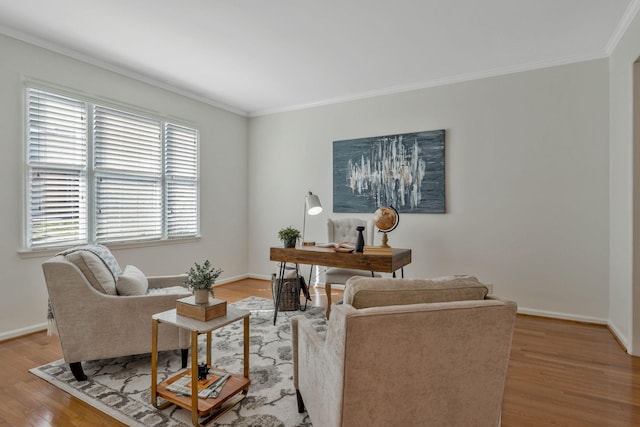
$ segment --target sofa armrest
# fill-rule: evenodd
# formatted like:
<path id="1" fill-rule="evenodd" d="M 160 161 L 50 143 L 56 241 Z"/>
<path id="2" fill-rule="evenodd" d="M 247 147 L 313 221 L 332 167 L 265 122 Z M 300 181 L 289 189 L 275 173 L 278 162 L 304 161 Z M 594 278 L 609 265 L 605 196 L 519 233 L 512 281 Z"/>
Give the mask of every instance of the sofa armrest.
<path id="1" fill-rule="evenodd" d="M 185 282 L 188 276 L 185 274 L 178 275 L 158 276 L 147 276 L 149 288 L 163 288 L 177 286 L 185 286 Z"/>
<path id="2" fill-rule="evenodd" d="M 298 388 L 298 333 L 298 327 L 299 321 L 302 316 L 295 316 L 291 318 L 291 328 L 292 350 L 293 376 L 294 386 L 297 391 Z"/>
<path id="3" fill-rule="evenodd" d="M 315 329 L 312 322 L 305 318 L 299 318 L 291 333 L 294 341 L 294 383 L 296 390 L 300 392 L 309 414 L 315 414 L 314 423 L 321 426 L 336 427 L 341 425 L 342 412 L 337 408 L 341 408 L 344 398 L 344 387 L 346 318 L 356 313 L 355 309 L 348 305 L 336 305 L 328 322 L 326 336 L 322 337 Z"/>
<path id="4" fill-rule="evenodd" d="M 300 314 L 291 318 L 291 330 L 292 336 L 294 379 L 293 377 L 295 389 L 298 389 L 299 349 L 301 345 L 307 346 L 304 351 L 313 354 L 319 352 L 324 343 L 325 339 L 319 335 L 319 334 L 312 325 L 311 321 Z M 302 344 L 301 341 L 301 335 L 302 337 Z"/>

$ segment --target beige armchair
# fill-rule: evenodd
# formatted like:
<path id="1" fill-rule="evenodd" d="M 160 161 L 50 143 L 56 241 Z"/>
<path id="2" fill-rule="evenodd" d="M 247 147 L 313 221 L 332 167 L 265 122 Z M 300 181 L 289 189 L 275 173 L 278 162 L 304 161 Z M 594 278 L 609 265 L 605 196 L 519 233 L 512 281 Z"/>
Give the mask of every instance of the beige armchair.
<path id="1" fill-rule="evenodd" d="M 350 278 L 346 286 L 343 305 L 335 305 L 324 336 L 315 330 L 311 321 L 299 315 L 292 320 L 292 330 L 294 366 L 294 384 L 297 392 L 299 412 L 307 411 L 313 424 L 325 427 L 393 426 L 499 426 L 502 402 L 516 311 L 515 303 L 488 296 L 489 288 L 470 276 L 429 279 Z"/>
<path id="2" fill-rule="evenodd" d="M 184 285 L 185 276 L 147 277 L 135 267 L 127 266 L 123 272 L 106 247 L 99 245 L 93 245 L 71 249 L 44 262 L 42 266 L 49 296 L 51 313 L 58 333 L 65 362 L 69 363 L 73 374 L 78 381 L 86 380 L 81 361 L 104 359 L 151 352 L 151 316 L 156 313 L 175 308 L 177 299 L 192 295 Z M 186 367 L 190 341 L 189 334 L 169 325 L 160 325 L 158 347 L 159 351 L 182 349 L 182 366 Z"/>

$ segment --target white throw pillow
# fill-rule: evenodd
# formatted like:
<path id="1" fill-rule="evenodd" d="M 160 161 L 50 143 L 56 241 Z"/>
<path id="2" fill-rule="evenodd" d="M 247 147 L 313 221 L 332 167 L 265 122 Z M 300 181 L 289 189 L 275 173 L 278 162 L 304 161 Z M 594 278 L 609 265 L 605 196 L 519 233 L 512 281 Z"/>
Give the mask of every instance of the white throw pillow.
<path id="1" fill-rule="evenodd" d="M 147 292 L 148 286 L 148 279 L 142 271 L 133 265 L 127 265 L 122 274 L 117 278 L 116 287 L 118 294 L 124 296 L 143 295 Z"/>

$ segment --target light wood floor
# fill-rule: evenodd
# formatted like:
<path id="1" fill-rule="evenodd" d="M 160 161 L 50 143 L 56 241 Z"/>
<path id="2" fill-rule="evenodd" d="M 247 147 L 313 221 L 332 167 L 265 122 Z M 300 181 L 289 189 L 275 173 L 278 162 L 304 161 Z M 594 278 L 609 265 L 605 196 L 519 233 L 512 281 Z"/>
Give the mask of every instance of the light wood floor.
<path id="1" fill-rule="evenodd" d="M 618 426 L 640 426 L 640 359 L 627 355 L 605 327 L 529 316 L 518 316 L 514 333 L 507 385 L 505 390 L 502 425 L 508 427 L 573 426 L 613 427 Z M 119 426 L 123 425 L 28 372 L 28 369 L 61 358 L 61 351 L 57 337 L 48 337 L 42 332 L 0 343 L 0 426 Z M 216 288 L 216 296 L 232 302 L 252 295 L 271 298 L 270 282 L 249 279 Z M 324 306 L 326 302 L 323 289 L 312 288 L 313 304 Z M 334 290 L 331 297 L 335 302 L 341 298 L 341 291 Z"/>

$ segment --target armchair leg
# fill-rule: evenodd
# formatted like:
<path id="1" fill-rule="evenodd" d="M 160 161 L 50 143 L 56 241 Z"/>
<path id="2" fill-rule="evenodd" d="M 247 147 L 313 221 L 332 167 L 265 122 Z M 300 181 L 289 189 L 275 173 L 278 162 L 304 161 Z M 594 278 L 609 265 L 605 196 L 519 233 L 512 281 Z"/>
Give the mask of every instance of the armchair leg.
<path id="1" fill-rule="evenodd" d="M 86 381 L 87 377 L 83 371 L 82 367 L 81 362 L 74 362 L 69 364 L 70 368 L 71 371 L 77 381 Z"/>
<path id="2" fill-rule="evenodd" d="M 305 406 L 301 395 L 299 391 L 300 390 L 296 390 L 296 394 L 298 407 L 298 411 L 299 413 L 303 413 L 305 410 Z"/>
<path id="3" fill-rule="evenodd" d="M 182 367 L 183 369 L 187 367 L 187 365 L 189 350 L 188 348 L 184 348 L 186 349 L 181 349 L 181 355 Z"/>

